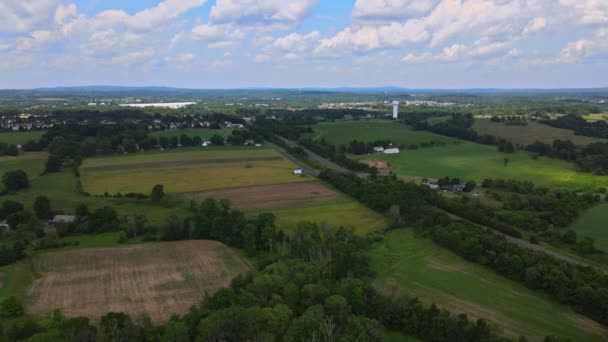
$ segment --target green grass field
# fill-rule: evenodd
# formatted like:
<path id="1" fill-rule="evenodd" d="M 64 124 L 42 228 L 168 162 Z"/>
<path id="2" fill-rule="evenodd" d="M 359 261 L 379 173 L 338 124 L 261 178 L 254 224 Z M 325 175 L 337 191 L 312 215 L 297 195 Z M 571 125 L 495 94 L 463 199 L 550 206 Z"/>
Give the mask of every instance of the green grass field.
<path id="1" fill-rule="evenodd" d="M 191 128 L 189 129 L 169 130 L 163 131 L 156 131 L 149 134 L 150 137 L 154 137 L 158 138 L 163 137 L 171 137 L 176 136 L 178 137 L 185 134 L 191 137 L 199 136 L 203 139 L 209 139 L 216 134 L 225 137 L 229 137 L 232 133 L 233 129 L 226 129 L 228 128 L 220 129 L 200 129 Z"/>
<path id="2" fill-rule="evenodd" d="M 583 136 L 575 135 L 572 130 L 557 128 L 538 123 L 530 123 L 526 126 L 513 126 L 495 122 L 485 119 L 479 119 L 474 122 L 473 129 L 480 134 L 486 134 L 500 137 L 515 144 L 527 145 L 539 141 L 549 144 L 558 139 L 565 140 L 569 140 L 578 145 L 584 145 L 596 142 L 608 142 L 608 140 Z"/>
<path id="3" fill-rule="evenodd" d="M 309 221 L 319 223 L 325 223 L 336 228 L 342 226 L 348 228 L 353 228 L 355 232 L 362 235 L 369 232 L 378 232 L 384 230 L 388 225 L 387 219 L 357 202 L 353 200 L 342 200 L 336 203 L 300 208 L 290 208 L 269 210 L 276 215 L 278 228 L 288 231 L 294 229 L 298 222 L 305 221 Z"/>
<path id="4" fill-rule="evenodd" d="M 330 143 L 336 145 L 348 145 L 351 141 L 355 139 L 359 141 L 370 142 L 378 140 L 390 140 L 397 145 L 402 145 L 417 144 L 430 141 L 450 143 L 458 140 L 424 131 L 415 131 L 408 127 L 397 122 L 376 120 L 369 121 L 346 121 L 324 122 L 311 126 L 315 132 L 312 137 L 316 139 L 324 138 Z"/>
<path id="5" fill-rule="evenodd" d="M 471 317 L 487 319 L 503 328 L 505 333 L 515 336 L 522 335 L 538 340 L 547 335 L 555 335 L 561 337 L 568 337 L 575 341 L 605 341 L 608 337 L 608 329 L 575 313 L 565 306 L 556 303 L 541 293 L 532 291 L 517 283 L 504 278 L 487 268 L 471 263 L 424 238 L 416 238 L 412 229 L 399 229 L 388 234 L 383 242 L 376 245 L 370 253 L 373 268 L 377 273 L 378 277 L 375 283 L 383 292 L 416 296 L 428 304 L 432 302 L 455 313 L 465 312 Z"/>
<path id="6" fill-rule="evenodd" d="M 568 188 L 596 188 L 608 186 L 608 177 L 599 176 L 588 173 L 577 172 L 574 164 L 565 161 L 543 157 L 533 160 L 527 153 L 521 152 L 513 154 L 498 153 L 496 147 L 466 142 L 460 144 L 441 147 L 404 151 L 396 155 L 387 155 L 379 154 L 367 159 L 377 159 L 390 163 L 393 172 L 398 175 L 437 178 L 448 176 L 453 177 L 458 177 L 464 180 L 473 180 L 480 181 L 486 178 L 495 178 L 525 180 L 532 180 L 535 184 Z M 506 168 L 504 164 L 505 157 L 510 160 Z"/>
<path id="7" fill-rule="evenodd" d="M 28 131 L 26 132 L 12 132 L 0 133 L 0 143 L 15 144 L 23 144 L 29 141 L 38 141 L 45 131 Z"/>
<path id="8" fill-rule="evenodd" d="M 583 214 L 570 228 L 576 232 L 579 237 L 587 236 L 593 238 L 595 241 L 595 246 L 604 251 L 608 251 L 608 204 L 604 203 L 590 209 Z"/>
<path id="9" fill-rule="evenodd" d="M 30 181 L 39 177 L 42 172 L 43 172 L 45 163 L 47 158 L 47 154 L 42 152 L 30 152 L 28 153 L 22 154 L 16 157 L 8 156 L 0 156 L 0 176 L 7 172 L 20 169 L 26 172 Z"/>
<path id="10" fill-rule="evenodd" d="M 81 168 L 84 190 L 93 194 L 139 192 L 148 194 L 155 184 L 163 184 L 167 193 L 180 193 L 259 185 L 279 184 L 305 181 L 311 179 L 293 175 L 292 171 L 296 166 L 271 149 L 244 148 L 208 149 L 200 148 L 195 150 L 177 150 L 122 156 L 116 156 L 86 159 Z"/>
<path id="11" fill-rule="evenodd" d="M 598 114 L 592 114 L 584 115 L 583 118 L 588 121 L 608 121 L 608 113 L 600 113 Z"/>

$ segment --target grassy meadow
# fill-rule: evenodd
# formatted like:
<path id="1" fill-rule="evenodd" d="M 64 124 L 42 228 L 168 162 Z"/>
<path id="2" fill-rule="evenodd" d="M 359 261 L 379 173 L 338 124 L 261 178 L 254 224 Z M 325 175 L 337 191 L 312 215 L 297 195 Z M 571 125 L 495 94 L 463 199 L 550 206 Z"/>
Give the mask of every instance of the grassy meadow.
<path id="1" fill-rule="evenodd" d="M 313 138 L 318 139 L 323 138 L 333 145 L 348 145 L 351 141 L 355 139 L 359 141 L 370 142 L 378 140 L 390 140 L 397 145 L 401 145 L 418 144 L 431 141 L 448 143 L 458 141 L 455 139 L 446 137 L 429 132 L 413 130 L 407 126 L 394 121 L 380 120 L 363 120 L 359 121 L 347 121 L 321 122 L 311 127 L 314 129 Z"/>
<path id="2" fill-rule="evenodd" d="M 473 180 L 480 181 L 486 178 L 495 178 L 525 180 L 533 181 L 536 185 L 541 185 L 568 188 L 596 188 L 608 186 L 608 177 L 594 175 L 589 173 L 578 172 L 574 164 L 565 161 L 543 157 L 534 160 L 525 152 L 510 154 L 499 153 L 495 146 L 482 145 L 468 142 L 440 147 L 403 151 L 399 154 L 393 155 L 376 154 L 372 157 L 366 156 L 366 159 L 375 159 L 388 162 L 393 172 L 401 176 L 414 176 L 436 178 L 447 176 L 460 178 L 464 180 Z M 509 159 L 507 166 L 503 165 L 505 157 Z"/>
<path id="3" fill-rule="evenodd" d="M 81 171 L 84 190 L 92 194 L 137 192 L 148 193 L 155 184 L 163 184 L 167 193 L 180 193 L 250 186 L 301 182 L 311 179 L 293 175 L 292 171 L 296 166 L 271 149 L 244 148 L 208 149 L 200 148 L 195 150 L 189 149 L 143 153 L 134 155 L 102 157 L 86 159 L 81 167 Z"/>
<path id="4" fill-rule="evenodd" d="M 608 121 L 608 113 L 599 113 L 597 114 L 592 114 L 584 115 L 583 118 L 588 121 Z"/>
<path id="5" fill-rule="evenodd" d="M 361 235 L 371 232 L 381 232 L 388 226 L 388 222 L 386 218 L 353 200 L 347 199 L 336 202 L 322 205 L 299 208 L 287 208 L 270 210 L 277 218 L 277 224 L 278 228 L 288 231 L 293 230 L 296 226 L 298 222 L 307 221 L 326 224 L 336 228 L 342 226 L 347 228 L 351 228 L 357 233 Z"/>
<path id="6" fill-rule="evenodd" d="M 542 293 L 532 291 L 518 283 L 509 280 L 482 266 L 470 262 L 438 246 L 428 239 L 416 237 L 412 229 L 398 229 L 388 234 L 383 241 L 374 246 L 370 253 L 373 268 L 377 274 L 376 286 L 384 292 L 418 297 L 428 304 L 432 302 L 455 313 L 463 312 L 474 318 L 484 318 L 503 328 L 505 333 L 515 337 L 521 335 L 537 340 L 549 335 L 568 337 L 575 341 L 605 341 L 608 337 L 608 329 L 575 313 L 567 307 L 556 303 Z"/>
<path id="7" fill-rule="evenodd" d="M 479 119 L 474 122 L 473 128 L 477 133 L 496 136 L 510 141 L 515 144 L 528 145 L 538 141 L 549 144 L 552 144 L 554 140 L 569 140 L 578 145 L 584 145 L 596 142 L 608 142 L 608 140 L 577 135 L 572 130 L 557 128 L 539 123 L 530 123 L 526 126 L 518 126 L 506 125 L 502 123 L 493 122 L 486 119 Z"/>
<path id="8" fill-rule="evenodd" d="M 29 141 L 38 141 L 45 131 L 27 131 L 25 132 L 8 132 L 0 133 L 0 143 L 14 144 L 15 145 L 19 144 L 23 144 Z"/>
<path id="9" fill-rule="evenodd" d="M 576 232 L 579 237 L 590 237 L 594 239 L 596 247 L 604 251 L 608 251 L 608 205 L 606 202 L 586 211 L 570 228 Z"/>

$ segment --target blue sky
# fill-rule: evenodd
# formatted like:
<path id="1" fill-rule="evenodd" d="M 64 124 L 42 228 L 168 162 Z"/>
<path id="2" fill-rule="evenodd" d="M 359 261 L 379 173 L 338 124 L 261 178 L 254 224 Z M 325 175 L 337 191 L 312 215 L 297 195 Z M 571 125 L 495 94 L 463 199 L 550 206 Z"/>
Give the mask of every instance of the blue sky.
<path id="1" fill-rule="evenodd" d="M 0 88 L 26 88 L 46 86 L 97 85 L 150 85 L 205 88 L 276 87 L 400 86 L 414 88 L 535 88 L 608 87 L 608 0 L 242 0 L 78 0 L 1 0 L 0 5 Z"/>

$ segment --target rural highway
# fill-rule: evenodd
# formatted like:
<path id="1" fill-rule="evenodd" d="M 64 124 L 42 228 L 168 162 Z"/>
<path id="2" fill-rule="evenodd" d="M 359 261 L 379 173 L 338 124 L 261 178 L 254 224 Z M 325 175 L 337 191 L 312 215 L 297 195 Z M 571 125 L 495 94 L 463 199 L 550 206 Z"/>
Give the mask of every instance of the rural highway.
<path id="1" fill-rule="evenodd" d="M 277 137 L 282 140 L 290 147 L 299 147 L 303 149 L 308 155 L 310 159 L 322 165 L 326 168 L 342 173 L 347 173 L 351 172 L 351 171 L 325 158 L 294 142 L 281 137 Z M 357 173 L 357 176 L 364 178 L 370 175 L 367 173 Z M 282 152 L 286 153 L 285 151 Z"/>
<path id="2" fill-rule="evenodd" d="M 592 267 L 592 265 L 583 261 L 559 253 L 531 243 L 522 239 L 516 238 L 503 233 L 486 226 L 480 225 L 454 214 L 445 212 L 451 219 L 465 221 L 469 222 L 503 237 L 509 242 L 523 248 L 533 251 L 543 253 L 561 261 L 580 266 Z M 352 172 L 344 168 L 327 159 L 322 157 L 315 153 L 299 145 L 295 142 L 279 137 L 282 140 L 290 147 L 301 147 L 309 156 L 309 158 L 329 169 L 343 173 Z M 278 146 L 272 144 L 277 151 L 300 167 L 304 173 L 315 177 L 319 175 L 318 171 L 313 169 L 294 157 Z M 366 173 L 358 173 L 357 176 L 364 178 L 370 175 Z"/>
<path id="3" fill-rule="evenodd" d="M 537 252 L 540 252 L 555 258 L 561 261 L 576 265 L 583 266 L 592 267 L 592 265 L 583 261 L 559 253 L 545 248 L 541 246 L 534 244 L 519 238 L 516 238 L 483 225 L 476 223 L 454 214 L 444 211 L 452 220 L 457 221 L 465 221 L 469 223 L 496 234 L 505 238 L 509 242 L 523 248 Z"/>

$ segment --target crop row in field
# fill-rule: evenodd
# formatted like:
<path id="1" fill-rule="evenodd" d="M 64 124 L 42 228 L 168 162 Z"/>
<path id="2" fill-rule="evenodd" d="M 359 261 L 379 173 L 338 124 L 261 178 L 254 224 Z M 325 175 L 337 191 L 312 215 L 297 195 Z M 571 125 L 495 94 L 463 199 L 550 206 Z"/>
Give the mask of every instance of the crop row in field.
<path id="1" fill-rule="evenodd" d="M 525 126 L 520 126 L 506 125 L 503 123 L 499 123 L 484 119 L 479 119 L 474 122 L 473 128 L 477 133 L 495 136 L 502 138 L 516 144 L 527 145 L 539 141 L 544 143 L 551 144 L 556 140 L 569 140 L 578 145 L 584 145 L 596 142 L 608 142 L 608 140 L 577 135 L 571 130 L 564 129 L 553 127 L 546 125 L 532 122 Z"/>
<path id="2" fill-rule="evenodd" d="M 234 207 L 247 212 L 272 212 L 277 218 L 277 224 L 279 228 L 289 232 L 301 221 L 308 221 L 326 224 L 336 228 L 341 227 L 351 228 L 361 234 L 383 231 L 387 226 L 387 220 L 381 215 L 374 212 L 344 195 L 333 190 L 320 183 L 314 182 L 295 183 L 217 190 L 188 194 L 187 197 L 200 201 L 206 198 L 225 199 L 230 200 Z"/>
<path id="3" fill-rule="evenodd" d="M 376 286 L 384 292 L 418 297 L 428 304 L 432 302 L 453 312 L 465 312 L 473 317 L 486 319 L 503 328 L 507 334 L 514 336 L 522 335 L 536 339 L 549 335 L 568 337 L 576 341 L 599 341 L 608 339 L 608 330 L 599 324 L 577 314 L 567 307 L 556 303 L 543 294 L 532 291 L 517 283 L 509 280 L 484 267 L 472 263 L 438 246 L 429 240 L 416 237 L 411 229 L 398 229 L 387 235 L 383 241 L 375 246 L 370 253 L 373 267 L 378 276 Z"/>
<path id="4" fill-rule="evenodd" d="M 27 311 L 32 314 L 45 315 L 58 308 L 68 316 L 87 316 L 95 319 L 110 311 L 126 312 L 136 317 L 147 313 L 155 323 L 168 319 L 171 314 L 182 314 L 187 312 L 190 306 L 201 300 L 205 293 L 211 293 L 220 288 L 227 286 L 234 276 L 252 269 L 249 262 L 232 249 L 218 242 L 201 240 L 163 243 L 153 243 L 113 248 L 98 248 L 46 253 L 38 255 L 33 259 L 33 267 L 40 275 L 28 289 L 25 302 Z"/>

